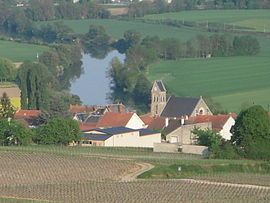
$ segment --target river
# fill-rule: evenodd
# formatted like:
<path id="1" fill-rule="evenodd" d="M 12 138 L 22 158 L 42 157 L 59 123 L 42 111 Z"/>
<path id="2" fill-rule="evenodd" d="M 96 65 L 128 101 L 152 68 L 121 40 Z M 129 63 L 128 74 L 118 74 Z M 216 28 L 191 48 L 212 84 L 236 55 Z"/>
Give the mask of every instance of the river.
<path id="1" fill-rule="evenodd" d="M 118 52 L 119 51 L 114 50 L 109 53 L 104 59 L 98 59 L 94 58 L 89 54 L 83 54 L 82 59 L 83 72 L 79 78 L 72 81 L 70 89 L 71 93 L 79 96 L 84 105 L 102 105 L 110 103 L 108 99 L 108 95 L 110 94 L 110 85 L 111 79 L 108 75 L 108 71 L 110 66 L 111 61 L 114 57 L 118 57 L 120 61 L 124 62 L 125 55 Z"/>

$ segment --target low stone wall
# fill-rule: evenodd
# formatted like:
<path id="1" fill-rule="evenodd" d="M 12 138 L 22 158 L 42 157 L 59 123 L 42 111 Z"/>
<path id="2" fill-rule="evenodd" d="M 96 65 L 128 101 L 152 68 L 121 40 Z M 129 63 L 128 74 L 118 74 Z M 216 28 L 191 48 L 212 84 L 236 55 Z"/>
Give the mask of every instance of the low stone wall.
<path id="1" fill-rule="evenodd" d="M 208 154 L 208 147 L 204 146 L 192 145 L 183 145 L 181 146 L 182 150 L 182 153 L 196 154 L 204 156 L 207 156 Z"/>
<path id="2" fill-rule="evenodd" d="M 156 152 L 162 152 L 173 153 L 177 153 L 178 151 L 179 146 L 178 143 L 154 143 L 154 147 L 153 151 Z"/>

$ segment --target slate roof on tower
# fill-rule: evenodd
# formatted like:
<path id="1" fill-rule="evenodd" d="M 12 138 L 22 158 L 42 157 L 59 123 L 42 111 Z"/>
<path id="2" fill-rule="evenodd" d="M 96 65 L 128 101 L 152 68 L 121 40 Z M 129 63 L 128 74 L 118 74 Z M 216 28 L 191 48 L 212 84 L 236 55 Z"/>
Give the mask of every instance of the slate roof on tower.
<path id="1" fill-rule="evenodd" d="M 186 116 L 184 115 L 190 116 L 194 110 L 196 106 L 200 100 L 200 98 L 193 98 L 181 97 L 177 97 L 171 96 L 168 101 L 164 109 L 161 114 L 161 117 L 177 117 Z"/>
<path id="2" fill-rule="evenodd" d="M 157 80 L 156 83 L 157 85 L 161 92 L 162 91 L 166 91 L 166 89 L 162 81 L 161 80 Z"/>

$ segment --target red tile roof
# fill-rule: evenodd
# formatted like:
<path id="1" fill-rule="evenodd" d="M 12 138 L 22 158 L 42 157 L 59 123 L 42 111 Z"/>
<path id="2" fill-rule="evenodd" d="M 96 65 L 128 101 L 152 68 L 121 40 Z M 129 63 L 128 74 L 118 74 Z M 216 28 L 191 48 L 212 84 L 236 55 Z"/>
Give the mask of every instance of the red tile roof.
<path id="1" fill-rule="evenodd" d="M 41 111 L 39 110 L 20 110 L 16 112 L 14 116 L 14 118 L 18 119 L 19 118 L 37 118 L 41 113 Z"/>
<path id="2" fill-rule="evenodd" d="M 131 112 L 127 113 L 121 113 L 107 112 L 99 121 L 97 124 L 97 127 L 111 127 L 126 126 L 129 121 L 130 120 L 134 113 Z"/>
<path id="3" fill-rule="evenodd" d="M 70 105 L 69 111 L 73 114 L 80 113 L 92 112 L 95 111 L 95 107 L 93 106 L 88 106 L 74 105 Z"/>
<path id="4" fill-rule="evenodd" d="M 210 122 L 212 123 L 212 127 L 213 131 L 218 132 L 220 132 L 223 128 L 223 127 L 226 123 L 230 117 L 233 117 L 230 114 L 228 115 L 202 115 L 191 117 L 190 117 L 188 121 L 192 123 L 201 123 Z"/>
<path id="5" fill-rule="evenodd" d="M 151 114 L 144 114 L 146 115 L 141 115 L 140 118 L 144 123 L 146 125 L 150 125 L 153 121 L 155 119 L 152 115 L 151 117 Z"/>
<path id="6" fill-rule="evenodd" d="M 91 122 L 91 124 L 85 123 L 80 123 L 79 126 L 80 130 L 83 131 L 87 131 L 92 130 L 96 128 L 96 124 L 92 124 Z"/>
<path id="7" fill-rule="evenodd" d="M 165 119 L 167 118 L 163 117 L 157 117 L 155 118 L 154 118 L 152 122 L 149 124 L 147 128 L 153 130 L 162 130 L 165 126 Z"/>

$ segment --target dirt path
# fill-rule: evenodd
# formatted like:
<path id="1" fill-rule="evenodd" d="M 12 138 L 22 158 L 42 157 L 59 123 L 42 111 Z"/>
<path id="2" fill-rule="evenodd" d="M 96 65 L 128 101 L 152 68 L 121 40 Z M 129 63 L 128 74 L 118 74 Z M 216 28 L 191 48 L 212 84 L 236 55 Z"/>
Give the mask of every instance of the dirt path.
<path id="1" fill-rule="evenodd" d="M 204 180 L 187 179 L 174 179 L 172 180 L 177 181 L 189 183 L 195 183 L 204 184 L 220 186 L 228 186 L 244 188 L 259 189 L 263 189 L 270 190 L 270 187 L 266 186 L 255 185 L 245 184 L 230 183 L 222 182 L 216 182 Z"/>
<path id="2" fill-rule="evenodd" d="M 139 170 L 132 171 L 129 173 L 125 175 L 121 178 L 121 181 L 125 182 L 136 181 L 138 176 L 143 173 L 155 167 L 151 164 L 147 163 L 135 163 L 139 166 Z"/>

